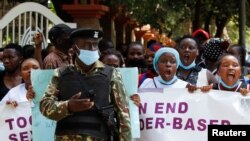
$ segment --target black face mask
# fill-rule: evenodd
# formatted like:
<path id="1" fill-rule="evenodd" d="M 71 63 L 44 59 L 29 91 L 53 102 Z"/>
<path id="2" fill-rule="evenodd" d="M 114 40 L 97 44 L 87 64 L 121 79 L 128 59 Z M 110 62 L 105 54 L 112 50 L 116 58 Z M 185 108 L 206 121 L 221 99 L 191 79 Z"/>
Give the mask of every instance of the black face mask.
<path id="1" fill-rule="evenodd" d="M 129 67 L 135 67 L 146 68 L 147 67 L 146 62 L 145 60 L 128 60 L 128 62 L 127 62 Z"/>

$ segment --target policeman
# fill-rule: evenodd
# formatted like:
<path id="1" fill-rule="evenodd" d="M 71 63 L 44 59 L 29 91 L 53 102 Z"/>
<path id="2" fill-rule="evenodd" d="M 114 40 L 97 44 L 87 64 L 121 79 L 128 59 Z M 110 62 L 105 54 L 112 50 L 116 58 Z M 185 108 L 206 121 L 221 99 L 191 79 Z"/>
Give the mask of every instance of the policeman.
<path id="1" fill-rule="evenodd" d="M 74 140 L 79 141 L 104 141 L 113 140 L 130 141 L 132 140 L 131 133 L 130 120 L 128 106 L 128 98 L 121 79 L 121 76 L 118 70 L 105 65 L 99 61 L 99 54 L 98 43 L 103 34 L 101 30 L 79 28 L 71 33 L 70 38 L 73 42 L 73 47 L 76 56 L 74 60 L 74 65 L 69 65 L 66 67 L 56 69 L 53 77 L 40 103 L 40 109 L 43 115 L 49 118 L 57 121 L 55 140 L 60 141 Z M 117 130 L 112 128 L 112 131 L 118 131 L 119 140 L 112 137 L 114 134 L 110 132 L 112 127 L 117 127 Z M 108 109 L 108 113 L 104 113 L 106 109 Z M 111 126 L 106 123 L 112 123 L 112 126 Z M 116 122 L 109 122 L 111 121 L 118 121 Z"/>

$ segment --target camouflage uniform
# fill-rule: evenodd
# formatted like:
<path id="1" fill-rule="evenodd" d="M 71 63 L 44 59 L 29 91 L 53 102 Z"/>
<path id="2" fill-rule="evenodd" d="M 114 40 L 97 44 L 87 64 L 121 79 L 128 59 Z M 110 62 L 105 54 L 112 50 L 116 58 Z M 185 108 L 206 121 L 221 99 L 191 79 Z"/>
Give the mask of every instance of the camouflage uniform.
<path id="1" fill-rule="evenodd" d="M 120 141 L 130 141 L 132 140 L 131 133 L 130 120 L 128 106 L 128 98 L 122 82 L 120 73 L 115 69 L 114 69 L 112 74 L 111 81 L 112 86 L 111 87 L 113 96 L 115 100 L 114 107 L 118 114 L 118 121 L 120 121 L 119 126 L 120 127 L 119 131 L 119 135 Z M 45 94 L 40 103 L 40 109 L 43 115 L 44 115 L 49 118 L 57 121 L 62 119 L 66 117 L 70 114 L 67 107 L 68 101 L 58 101 L 57 94 L 58 94 L 57 89 L 59 74 L 59 73 L 58 69 L 56 69 L 53 77 L 45 93 Z M 65 135 L 63 136 L 56 136 L 56 141 L 103 141 L 103 139 L 98 138 L 85 135 Z M 94 64 L 94 66 L 88 74 L 82 72 L 78 66 L 80 73 L 84 75 L 89 75 L 94 74 L 100 71 L 101 68 L 104 68 L 104 64 L 102 62 L 98 61 Z"/>

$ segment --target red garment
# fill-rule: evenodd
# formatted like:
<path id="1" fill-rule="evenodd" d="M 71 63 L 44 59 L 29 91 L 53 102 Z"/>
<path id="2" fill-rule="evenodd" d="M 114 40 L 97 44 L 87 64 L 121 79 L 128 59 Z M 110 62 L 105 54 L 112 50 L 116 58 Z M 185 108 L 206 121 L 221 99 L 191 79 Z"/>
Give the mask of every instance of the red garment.
<path id="1" fill-rule="evenodd" d="M 45 57 L 44 62 L 43 60 L 44 69 L 54 69 L 56 68 L 65 66 L 69 64 L 70 62 L 69 60 L 71 59 L 65 54 L 64 53 L 57 50 L 56 50 L 52 52 Z"/>
<path id="2" fill-rule="evenodd" d="M 139 74 L 139 82 L 138 80 L 139 84 L 138 82 L 138 87 L 141 85 L 146 78 L 152 78 L 158 75 L 156 74 L 158 73 L 156 73 L 151 70 L 147 70 L 147 72 L 142 74 Z"/>

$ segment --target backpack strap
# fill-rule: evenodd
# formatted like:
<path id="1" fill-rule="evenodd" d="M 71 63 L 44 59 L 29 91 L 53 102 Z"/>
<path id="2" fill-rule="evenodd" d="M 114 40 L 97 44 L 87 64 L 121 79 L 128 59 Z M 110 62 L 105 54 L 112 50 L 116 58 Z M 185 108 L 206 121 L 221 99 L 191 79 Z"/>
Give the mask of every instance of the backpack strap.
<path id="1" fill-rule="evenodd" d="M 106 65 L 102 71 L 100 73 L 108 77 L 108 78 L 110 81 L 112 76 L 113 70 L 114 68 Z"/>
<path id="2" fill-rule="evenodd" d="M 67 74 L 70 73 L 74 72 L 76 70 L 75 66 L 70 65 L 66 65 L 68 66 L 64 66 L 57 69 L 59 69 L 59 74 L 62 76 Z"/>
<path id="3" fill-rule="evenodd" d="M 200 72 L 202 69 L 202 67 L 198 65 L 197 64 L 194 68 L 195 71 Z"/>

